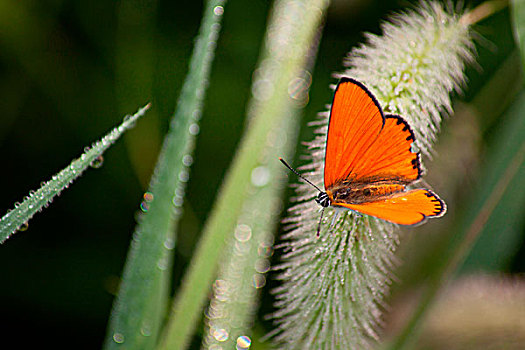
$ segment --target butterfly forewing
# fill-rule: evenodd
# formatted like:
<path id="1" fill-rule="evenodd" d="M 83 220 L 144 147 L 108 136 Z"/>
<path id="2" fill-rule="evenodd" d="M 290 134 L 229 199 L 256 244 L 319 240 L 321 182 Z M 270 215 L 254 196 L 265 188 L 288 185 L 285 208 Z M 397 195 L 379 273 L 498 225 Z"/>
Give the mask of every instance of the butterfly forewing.
<path id="1" fill-rule="evenodd" d="M 336 89 L 332 105 L 328 130 L 325 159 L 324 182 L 326 190 L 334 184 L 346 178 L 351 170 L 363 162 L 361 156 L 365 153 L 379 135 L 384 123 L 384 118 L 378 103 L 361 83 L 349 78 L 342 78 Z"/>
<path id="2" fill-rule="evenodd" d="M 356 179 L 374 179 L 376 178 L 397 180 L 407 183 L 417 180 L 421 175 L 419 155 L 411 150 L 414 140 L 414 136 L 407 122 L 399 116 L 391 115 L 386 115 L 385 124 L 379 135 L 374 142 L 361 157 L 361 162 L 357 163 L 350 171 L 356 176 Z"/>

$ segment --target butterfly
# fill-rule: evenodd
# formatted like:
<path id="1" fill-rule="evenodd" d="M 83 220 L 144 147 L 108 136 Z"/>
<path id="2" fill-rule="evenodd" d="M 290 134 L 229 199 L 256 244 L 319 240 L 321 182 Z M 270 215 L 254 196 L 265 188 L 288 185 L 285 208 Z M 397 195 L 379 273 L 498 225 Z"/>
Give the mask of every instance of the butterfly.
<path id="1" fill-rule="evenodd" d="M 414 225 L 422 223 L 427 219 L 443 216 L 446 211 L 446 204 L 434 192 L 425 188 L 407 189 L 408 186 L 421 178 L 422 173 L 419 152 L 413 152 L 414 134 L 407 122 L 398 115 L 384 114 L 376 98 L 363 84 L 353 78 L 343 77 L 339 82 L 335 90 L 329 120 L 325 153 L 324 182 L 325 192 L 291 168 L 281 157 L 283 164 L 319 191 L 316 202 L 322 206 L 321 218 L 326 207 L 341 207 L 400 225 Z M 316 233 L 319 235 L 321 219 Z"/>

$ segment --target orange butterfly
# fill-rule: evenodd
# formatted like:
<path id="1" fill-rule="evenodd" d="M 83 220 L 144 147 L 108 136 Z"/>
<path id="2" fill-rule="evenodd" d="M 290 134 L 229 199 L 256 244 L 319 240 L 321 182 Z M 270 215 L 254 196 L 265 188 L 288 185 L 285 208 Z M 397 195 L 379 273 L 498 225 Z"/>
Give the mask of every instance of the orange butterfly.
<path id="1" fill-rule="evenodd" d="M 343 77 L 338 84 L 333 99 L 328 129 L 325 158 L 324 181 L 325 192 L 299 174 L 280 158 L 284 165 L 320 191 L 315 201 L 325 208 L 329 206 L 342 207 L 394 223 L 404 225 L 413 225 L 421 223 L 427 218 L 441 217 L 446 211 L 446 205 L 436 194 L 429 190 L 422 188 L 406 190 L 406 186 L 419 179 L 422 173 L 420 163 L 419 153 L 412 152 L 411 148 L 415 138 L 407 122 L 401 116 L 384 114 L 378 102 L 372 94 L 362 83 L 350 78 Z"/>

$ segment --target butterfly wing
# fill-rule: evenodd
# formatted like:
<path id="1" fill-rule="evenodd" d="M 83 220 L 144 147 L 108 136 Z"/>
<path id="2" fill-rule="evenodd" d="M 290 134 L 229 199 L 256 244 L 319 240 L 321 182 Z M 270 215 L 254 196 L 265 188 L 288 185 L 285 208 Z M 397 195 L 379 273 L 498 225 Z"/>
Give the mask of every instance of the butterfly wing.
<path id="1" fill-rule="evenodd" d="M 342 78 L 336 88 L 330 114 L 327 138 L 325 158 L 324 183 L 326 189 L 342 179 L 360 162 L 359 158 L 375 141 L 384 125 L 384 117 L 378 102 L 368 90 L 360 83 L 350 78 Z"/>
<path id="2" fill-rule="evenodd" d="M 408 124 L 403 118 L 393 115 L 384 115 L 378 102 L 365 86 L 350 78 L 342 78 L 336 89 L 332 106 L 327 137 L 324 180 L 326 190 L 342 180 L 367 182 L 392 180 L 409 183 L 419 178 L 421 174 L 419 154 L 411 151 L 414 135 Z"/>
<path id="3" fill-rule="evenodd" d="M 446 211 L 446 205 L 438 196 L 431 191 L 426 189 L 417 189 L 404 192 L 400 192 L 378 201 L 368 202 L 359 204 L 333 203 L 331 205 L 344 207 L 368 215 L 372 216 L 394 223 L 404 225 L 413 225 L 421 223 L 427 218 L 439 217 L 444 215 Z"/>
<path id="4" fill-rule="evenodd" d="M 349 173 L 358 180 L 361 179 L 377 179 L 375 178 L 403 180 L 408 183 L 416 180 L 421 177 L 421 171 L 419 153 L 412 152 L 412 145 L 415 139 L 414 135 L 407 122 L 399 116 L 393 115 L 386 115 L 385 120 L 385 125 L 374 142 L 360 157 L 360 161 L 353 165 L 353 169 L 348 169 Z"/>

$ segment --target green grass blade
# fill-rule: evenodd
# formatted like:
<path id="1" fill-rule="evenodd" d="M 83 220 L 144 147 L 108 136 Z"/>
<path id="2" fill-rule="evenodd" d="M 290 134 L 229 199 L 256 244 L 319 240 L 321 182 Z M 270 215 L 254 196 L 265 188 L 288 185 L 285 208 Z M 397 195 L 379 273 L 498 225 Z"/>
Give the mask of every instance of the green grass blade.
<path id="1" fill-rule="evenodd" d="M 525 70 L 525 1 L 521 0 L 512 0 L 511 3 L 512 17 L 515 35 L 515 36 L 518 41 L 518 45 L 520 50 L 521 56 L 522 66 Z"/>
<path id="2" fill-rule="evenodd" d="M 309 47 L 320 23 L 323 10 L 329 3 L 325 0 L 295 2 L 296 5 L 288 15 L 289 22 L 273 34 L 278 36 L 284 45 L 274 52 L 278 61 L 266 60 L 264 64 L 274 65 L 275 69 L 265 91 L 268 95 L 256 94 L 257 99 L 264 101 L 251 119 L 213 209 L 212 213 L 205 226 L 204 231 L 174 304 L 173 313 L 170 318 L 165 339 L 161 345 L 161 349 L 183 349 L 189 342 L 194 332 L 197 322 L 202 316 L 203 307 L 215 275 L 219 258 L 227 240 L 231 238 L 245 202 L 253 170 L 258 167 L 263 156 L 269 149 L 268 141 L 271 134 L 280 125 L 282 118 L 291 118 L 285 113 L 289 100 L 289 85 L 293 78 L 298 76 L 305 63 Z M 286 7 L 287 1 L 276 2 L 276 6 Z M 260 210 L 270 210 L 268 207 Z"/>
<path id="3" fill-rule="evenodd" d="M 472 209 L 482 210 L 474 204 L 485 202 L 490 194 L 489 189 L 496 189 L 497 184 L 504 180 L 498 192 L 500 197 L 497 203 L 487 214 L 482 230 L 470 253 L 462 267 L 462 271 L 485 270 L 499 271 L 508 267 L 509 259 L 515 255 L 522 239 L 522 228 L 524 223 L 523 208 L 525 204 L 525 168 L 524 164 L 525 150 L 525 91 L 521 91 L 512 106 L 502 118 L 501 129 L 495 135 L 494 141 L 487 148 L 489 152 L 486 158 L 483 181 L 479 183 L 479 197 L 473 199 Z M 469 217 L 474 218 L 474 213 L 468 213 Z"/>
<path id="4" fill-rule="evenodd" d="M 181 92 L 178 105 L 171 123 L 170 130 L 165 140 L 144 204 L 148 213 L 142 217 L 134 234 L 134 238 L 128 254 L 121 287 L 114 306 L 107 333 L 105 348 L 147 349 L 155 346 L 167 308 L 172 256 L 172 252 L 175 245 L 175 225 L 181 213 L 185 185 L 189 177 L 189 167 L 192 161 L 191 155 L 194 145 L 206 86 L 214 54 L 215 43 L 219 32 L 222 15 L 222 8 L 216 8 L 224 2 L 216 0 L 207 2 L 200 31 L 190 63 L 190 69 Z"/>
<path id="5" fill-rule="evenodd" d="M 129 116 L 125 118 L 122 124 L 115 128 L 103 138 L 99 141 L 95 143 L 81 155 L 81 157 L 75 160 L 67 167 L 54 176 L 39 189 L 36 191 L 31 191 L 29 195 L 20 203 L 15 204 L 15 208 L 11 210 L 0 219 L 0 243 L 2 243 L 18 230 L 26 225 L 33 215 L 49 205 L 54 197 L 58 195 L 86 170 L 89 166 L 97 166 L 97 163 L 104 152 L 127 130 L 134 126 L 137 119 L 144 115 L 149 108 L 148 105 L 138 110 L 133 116 Z"/>
<path id="6" fill-rule="evenodd" d="M 274 142 L 267 148 L 257 168 L 253 170 L 247 197 L 243 205 L 233 237 L 229 239 L 221 259 L 217 278 L 214 284 L 213 293 L 206 315 L 206 325 L 202 345 L 202 349 L 212 349 L 219 347 L 228 349 L 245 348 L 263 336 L 252 329 L 254 315 L 258 306 L 260 291 L 266 284 L 266 273 L 269 269 L 275 230 L 281 201 L 280 196 L 284 183 L 281 179 L 286 175 L 287 171 L 280 162 L 276 161 L 280 157 L 291 160 L 296 140 L 301 108 L 308 99 L 309 72 L 314 63 L 319 40 L 314 40 L 308 54 L 307 66 L 293 81 L 293 95 L 282 108 L 282 114 L 289 116 L 280 120 L 276 128 L 272 131 Z M 290 6 L 294 6 L 294 2 L 288 2 L 283 6 L 275 6 L 271 14 L 261 59 L 252 83 L 253 91 L 271 75 L 275 65 L 263 64 L 269 61 L 280 62 L 278 55 L 283 44 L 280 35 L 275 35 L 280 28 L 284 28 L 289 22 Z M 264 110 L 266 103 L 253 97 L 247 110 L 249 119 L 258 118 Z M 265 82 L 273 84 L 273 79 Z M 297 178 L 291 174 L 292 180 Z M 263 345 L 257 344 L 258 348 Z"/>

